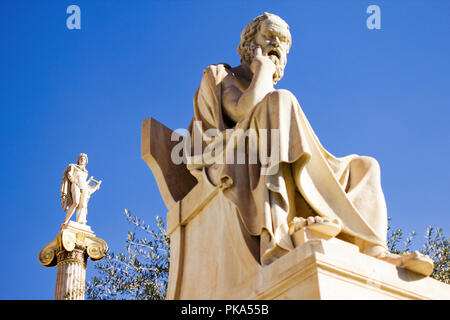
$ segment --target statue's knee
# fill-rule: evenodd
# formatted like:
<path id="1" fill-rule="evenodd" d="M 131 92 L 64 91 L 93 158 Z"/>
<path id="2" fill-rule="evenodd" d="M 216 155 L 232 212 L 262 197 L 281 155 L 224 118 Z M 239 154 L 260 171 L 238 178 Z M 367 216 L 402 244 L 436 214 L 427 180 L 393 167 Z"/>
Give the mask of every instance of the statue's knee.
<path id="1" fill-rule="evenodd" d="M 262 116 L 264 119 L 269 113 L 272 117 L 280 113 L 289 113 L 289 108 L 295 108 L 298 104 L 294 95 L 290 91 L 283 89 L 272 91 L 266 95 L 264 99 L 256 106 L 256 111 L 253 115 L 257 117 Z"/>
<path id="2" fill-rule="evenodd" d="M 80 201 L 75 199 L 73 199 L 72 206 L 73 207 L 78 208 L 80 204 Z"/>
<path id="3" fill-rule="evenodd" d="M 290 91 L 283 89 L 279 89 L 281 90 L 275 90 L 271 92 L 267 95 L 267 103 L 262 104 L 264 109 L 269 109 L 269 112 L 274 112 L 276 108 L 277 109 L 281 108 L 285 110 L 285 109 L 294 105 L 291 101 L 295 101 L 295 97 Z"/>
<path id="4" fill-rule="evenodd" d="M 378 162 L 375 158 L 367 156 L 360 156 L 352 161 L 352 165 L 355 167 L 365 170 L 365 171 L 372 170 L 380 171 L 380 167 Z"/>
<path id="5" fill-rule="evenodd" d="M 275 90 L 269 93 L 269 99 L 278 101 L 285 100 L 291 100 L 294 98 L 295 100 L 295 96 L 289 91 L 285 89 L 278 89 L 280 90 Z"/>

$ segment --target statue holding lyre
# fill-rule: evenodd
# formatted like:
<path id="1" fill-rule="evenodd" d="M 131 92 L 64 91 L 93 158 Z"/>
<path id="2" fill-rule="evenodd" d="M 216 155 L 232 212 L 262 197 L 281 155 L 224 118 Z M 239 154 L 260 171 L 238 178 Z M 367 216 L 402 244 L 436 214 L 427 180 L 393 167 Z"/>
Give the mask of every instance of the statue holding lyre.
<path id="1" fill-rule="evenodd" d="M 64 171 L 61 186 L 61 191 L 62 209 L 67 212 L 63 225 L 67 225 L 76 209 L 76 222 L 83 224 L 86 224 L 87 220 L 87 204 L 90 198 L 91 194 L 99 189 L 102 182 L 96 180 L 91 176 L 87 181 L 88 171 L 85 169 L 88 162 L 87 154 L 81 153 L 78 158 L 76 164 L 69 164 Z M 94 187 L 90 185 L 91 181 L 95 183 Z"/>

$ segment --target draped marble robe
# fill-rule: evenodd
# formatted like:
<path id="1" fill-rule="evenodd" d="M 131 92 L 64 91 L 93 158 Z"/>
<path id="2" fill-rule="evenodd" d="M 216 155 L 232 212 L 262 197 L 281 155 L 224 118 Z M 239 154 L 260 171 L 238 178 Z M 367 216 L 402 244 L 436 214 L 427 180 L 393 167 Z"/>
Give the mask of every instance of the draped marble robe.
<path id="1" fill-rule="evenodd" d="M 224 195 L 235 204 L 245 232 L 252 236 L 259 236 L 260 246 L 260 262 L 265 266 L 294 248 L 288 229 L 288 222 L 307 206 L 312 209 L 311 213 L 339 221 L 342 226 L 342 237 L 360 246 L 361 251 L 370 246 L 377 245 L 386 248 L 387 216 L 386 204 L 381 187 L 379 166 L 376 159 L 354 155 L 337 158 L 324 149 L 311 127 L 296 98 L 288 90 L 275 90 L 271 92 L 239 121 L 235 124 L 226 114 L 222 107 L 222 82 L 225 78 L 232 75 L 228 64 L 209 65 L 205 70 L 201 84 L 194 96 L 194 115 L 189 130 L 191 139 L 186 139 L 187 167 L 195 177 L 203 170 L 214 185 L 224 183 L 228 186 L 224 191 Z M 207 159 L 218 159 L 225 156 L 217 154 L 218 145 L 224 146 L 221 152 L 225 153 L 237 148 L 235 140 L 225 138 L 231 134 L 245 144 L 247 151 L 255 147 L 245 134 L 247 129 L 254 129 L 256 133 L 260 129 L 278 129 L 279 154 L 275 157 L 271 153 L 268 165 L 259 161 L 255 164 L 241 164 L 218 161 L 214 163 Z M 262 169 L 277 168 L 274 174 L 262 174 Z M 210 135 L 211 130 L 222 134 Z M 274 142 L 269 139 L 269 150 Z M 201 147 L 193 146 L 200 141 Z"/>

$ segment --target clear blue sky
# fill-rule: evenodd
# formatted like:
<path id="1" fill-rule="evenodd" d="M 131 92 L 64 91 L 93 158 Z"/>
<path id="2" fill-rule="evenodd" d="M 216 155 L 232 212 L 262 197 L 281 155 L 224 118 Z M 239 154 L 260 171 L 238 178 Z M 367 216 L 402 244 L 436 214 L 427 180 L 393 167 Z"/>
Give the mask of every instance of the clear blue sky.
<path id="1" fill-rule="evenodd" d="M 102 188 L 92 197 L 89 205 L 88 222 L 98 236 L 106 240 L 113 251 L 122 251 L 129 228 L 122 213 L 125 207 L 152 224 L 156 215 L 165 216 L 166 210 L 151 172 L 140 156 L 141 121 L 151 116 L 173 129 L 187 127 L 193 114 L 192 97 L 200 82 L 203 69 L 210 64 L 226 62 L 234 66 L 240 62 L 236 51 L 241 30 L 251 19 L 266 11 L 280 15 L 291 27 L 293 42 L 284 78 L 276 87 L 290 90 L 295 94 L 323 145 L 337 157 L 353 153 L 375 157 L 382 167 L 382 182 L 392 226 L 419 233 L 416 242 L 420 247 L 426 226 L 442 227 L 448 236 L 450 199 L 449 193 L 450 43 L 450 1 L 381 1 L 377 0 L 317 1 L 127 1 L 61 1 L 4 1 L 0 6 L 0 127 L 2 143 L 1 179 L 4 183 L 1 194 L 3 229 L 1 233 L 0 299 L 53 299 L 57 268 L 43 268 L 37 258 L 39 251 L 56 236 L 64 217 L 60 204 L 59 188 L 64 168 L 82 152 L 89 155 L 88 173 L 103 180 Z M 76 3 L 81 9 L 81 30 L 67 30 L 66 25 L 66 7 Z M 368 30 L 366 9 L 371 3 L 381 7 L 381 30 Z M 89 262 L 87 279 L 93 275 L 93 263 Z"/>

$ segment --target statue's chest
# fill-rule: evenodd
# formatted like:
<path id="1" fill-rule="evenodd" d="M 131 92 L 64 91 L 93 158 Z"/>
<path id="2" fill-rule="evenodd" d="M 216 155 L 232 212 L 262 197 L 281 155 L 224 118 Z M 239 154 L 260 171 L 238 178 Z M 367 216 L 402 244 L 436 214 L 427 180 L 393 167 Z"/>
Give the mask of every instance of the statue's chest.
<path id="1" fill-rule="evenodd" d="M 79 181 L 80 180 L 86 180 L 88 175 L 88 172 L 84 170 L 78 169 L 80 168 L 75 167 L 75 174 Z"/>
<path id="2" fill-rule="evenodd" d="M 242 94 L 248 87 L 248 83 L 241 81 L 232 75 L 226 76 L 221 83 L 221 87 L 222 103 L 224 106 L 229 105 L 236 105 L 237 102 Z"/>
<path id="3" fill-rule="evenodd" d="M 238 78 L 233 74 L 232 73 L 228 75 L 222 80 L 222 92 L 231 92 L 240 96 L 248 87 L 249 86 L 249 82 Z"/>

